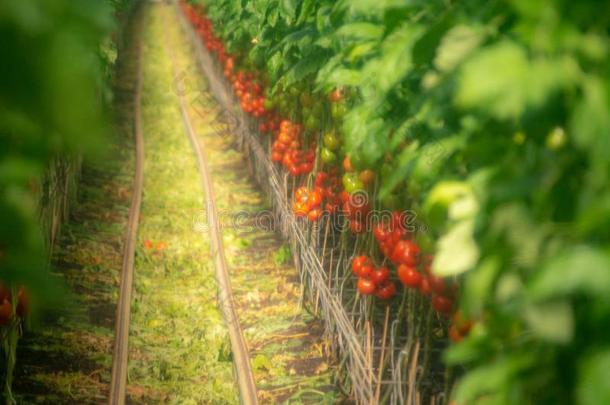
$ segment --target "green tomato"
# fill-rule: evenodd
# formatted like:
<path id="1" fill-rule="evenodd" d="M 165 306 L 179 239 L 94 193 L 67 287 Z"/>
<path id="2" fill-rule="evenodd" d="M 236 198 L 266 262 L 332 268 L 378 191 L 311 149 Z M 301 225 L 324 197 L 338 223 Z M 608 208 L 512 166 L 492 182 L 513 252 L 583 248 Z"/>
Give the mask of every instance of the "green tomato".
<path id="1" fill-rule="evenodd" d="M 306 129 L 310 131 L 314 131 L 316 130 L 318 126 L 318 122 L 315 116 L 311 114 L 307 114 L 305 118 L 304 123 L 303 122 L 305 129 Z"/>
<path id="2" fill-rule="evenodd" d="M 325 147 L 323 147 L 320 154 L 320 157 L 325 164 L 332 164 L 336 162 L 337 158 L 336 154 L 332 151 Z"/>
<path id="3" fill-rule="evenodd" d="M 355 193 L 353 192 L 364 190 L 365 187 L 363 182 L 358 178 L 358 173 L 353 172 L 351 173 L 347 173 L 343 175 L 342 182 L 345 190 L 350 194 Z"/>
<path id="4" fill-rule="evenodd" d="M 334 119 L 338 120 L 344 117 L 347 112 L 347 108 L 345 104 L 345 103 L 340 102 L 338 103 L 333 103 L 331 107 L 331 114 Z"/>
<path id="5" fill-rule="evenodd" d="M 340 145 L 340 142 L 337 136 L 334 131 L 330 131 L 325 134 L 323 138 L 323 142 L 326 147 L 331 150 L 337 150 Z"/>
<path id="6" fill-rule="evenodd" d="M 266 98 L 264 103 L 264 107 L 266 110 L 270 110 L 274 108 L 275 106 L 275 101 L 273 100 L 274 99 Z"/>

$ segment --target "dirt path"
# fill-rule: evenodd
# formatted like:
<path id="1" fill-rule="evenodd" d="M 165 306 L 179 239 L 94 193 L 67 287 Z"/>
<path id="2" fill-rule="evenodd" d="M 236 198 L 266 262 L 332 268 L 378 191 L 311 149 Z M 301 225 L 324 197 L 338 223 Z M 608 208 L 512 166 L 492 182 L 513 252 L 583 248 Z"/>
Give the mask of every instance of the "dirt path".
<path id="1" fill-rule="evenodd" d="M 179 68 L 175 82 L 186 98 L 190 116 L 203 148 L 208 157 L 218 205 L 222 217 L 224 238 L 239 317 L 251 350 L 251 357 L 260 399 L 262 403 L 333 403 L 337 395 L 332 384 L 332 371 L 325 359 L 325 343 L 321 338 L 321 325 L 299 306 L 300 295 L 298 274 L 293 266 L 288 248 L 281 243 L 272 230 L 271 213 L 265 203 L 265 197 L 256 187 L 246 168 L 244 156 L 233 148 L 236 138 L 225 131 L 215 118 L 220 115 L 218 106 L 212 99 L 184 33 L 180 29 L 173 7 L 165 7 L 163 11 L 170 22 L 167 32 L 177 52 Z"/>

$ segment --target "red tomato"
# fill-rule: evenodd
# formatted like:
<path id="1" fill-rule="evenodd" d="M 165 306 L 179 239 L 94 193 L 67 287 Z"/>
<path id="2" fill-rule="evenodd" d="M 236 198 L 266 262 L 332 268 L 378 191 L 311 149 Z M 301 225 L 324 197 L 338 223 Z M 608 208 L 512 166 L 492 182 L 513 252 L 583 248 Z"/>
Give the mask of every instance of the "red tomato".
<path id="1" fill-rule="evenodd" d="M 404 285 L 408 287 L 415 288 L 419 287 L 422 281 L 422 276 L 415 268 L 402 264 L 398 268 L 398 275 L 400 280 Z"/>
<path id="2" fill-rule="evenodd" d="M 149 249 L 153 248 L 153 242 L 149 240 L 145 240 L 143 244 L 143 245 L 145 249 Z"/>
<path id="3" fill-rule="evenodd" d="M 388 238 L 389 234 L 384 224 L 383 223 L 380 223 L 376 224 L 373 230 L 373 233 L 375 237 L 379 242 L 383 242 L 384 241 Z"/>
<path id="4" fill-rule="evenodd" d="M 453 302 L 450 298 L 440 295 L 434 295 L 432 301 L 432 305 L 434 309 L 438 312 L 442 314 L 448 315 L 452 312 L 453 306 Z"/>
<path id="5" fill-rule="evenodd" d="M 300 174 L 305 174 L 310 173 L 313 169 L 313 164 L 311 163 L 303 163 L 299 166 L 299 170 Z"/>
<path id="6" fill-rule="evenodd" d="M 445 283 L 443 279 L 432 274 L 431 273 L 428 277 L 429 282 L 431 291 L 436 294 L 442 294 L 446 291 L 446 287 Z"/>
<path id="7" fill-rule="evenodd" d="M 357 287 L 360 294 L 365 295 L 372 295 L 375 291 L 376 287 L 374 283 L 371 280 L 363 278 L 359 278 L 358 280 Z"/>
<path id="8" fill-rule="evenodd" d="M 366 265 L 361 267 L 359 273 L 356 275 L 361 278 L 367 278 L 367 279 L 371 278 L 372 275 L 374 271 L 374 268 L 370 265 Z M 372 280 L 373 282 L 375 281 L 373 280 Z"/>
<path id="9" fill-rule="evenodd" d="M 300 168 L 299 166 L 294 165 L 290 165 L 289 167 L 289 171 L 291 175 L 296 176 L 300 174 L 301 173 Z"/>
<path id="10" fill-rule="evenodd" d="M 344 203 L 349 202 L 350 198 L 350 196 L 348 192 L 344 190 L 340 193 L 341 202 L 342 201 Z"/>
<path id="11" fill-rule="evenodd" d="M 373 265 L 371 260 L 368 256 L 364 255 L 359 255 L 361 256 L 356 256 L 352 261 L 352 269 L 353 273 L 357 275 L 360 274 L 360 271 L 363 266 L 369 266 Z"/>
<path id="12" fill-rule="evenodd" d="M 387 267 L 383 266 L 376 269 L 372 272 L 371 277 L 372 281 L 379 285 L 385 283 L 388 279 L 389 281 L 390 272 Z"/>
<path id="13" fill-rule="evenodd" d="M 401 240 L 397 242 L 391 257 L 391 260 L 396 264 L 404 264 L 413 267 L 417 265 L 419 261 L 420 249 L 417 244 L 411 241 L 407 240 Z"/>
<path id="14" fill-rule="evenodd" d="M 6 299 L 1 303 L 0 304 L 0 326 L 4 326 L 8 324 L 12 318 L 13 315 L 12 306 L 11 302 L 7 299 Z"/>
<path id="15" fill-rule="evenodd" d="M 378 286 L 376 294 L 377 297 L 383 300 L 386 300 L 392 298 L 396 293 L 396 287 L 394 283 L 390 281 Z"/>
<path id="16" fill-rule="evenodd" d="M 420 290 L 421 294 L 425 295 L 429 295 L 431 292 L 430 284 L 429 281 L 428 277 L 423 277 L 423 278 L 420 285 Z"/>

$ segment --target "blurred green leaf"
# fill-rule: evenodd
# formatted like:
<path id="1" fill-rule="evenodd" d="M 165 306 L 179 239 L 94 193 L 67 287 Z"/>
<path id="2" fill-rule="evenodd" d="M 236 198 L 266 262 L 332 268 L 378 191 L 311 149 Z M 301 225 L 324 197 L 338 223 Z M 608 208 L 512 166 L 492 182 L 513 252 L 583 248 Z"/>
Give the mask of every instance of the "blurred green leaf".
<path id="1" fill-rule="evenodd" d="M 591 296 L 606 297 L 610 294 L 610 254 L 587 246 L 574 246 L 569 250 L 551 258 L 541 265 L 539 272 L 534 276 L 529 286 L 529 296 L 535 300 L 542 300 L 565 296 L 570 294 L 583 293 Z"/>
<path id="2" fill-rule="evenodd" d="M 571 305 L 567 302 L 563 301 L 554 302 L 526 305 L 524 313 L 524 318 L 529 328 L 534 334 L 540 338 L 554 343 L 567 344 L 572 340 L 574 332 L 574 316 Z"/>

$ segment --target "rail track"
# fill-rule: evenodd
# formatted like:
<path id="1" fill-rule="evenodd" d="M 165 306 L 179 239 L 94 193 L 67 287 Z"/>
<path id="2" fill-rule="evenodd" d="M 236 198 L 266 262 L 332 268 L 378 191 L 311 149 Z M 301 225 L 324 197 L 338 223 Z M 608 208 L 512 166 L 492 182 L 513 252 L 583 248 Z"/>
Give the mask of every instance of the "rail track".
<path id="1" fill-rule="evenodd" d="M 140 43 L 137 48 L 137 70 L 136 87 L 134 101 L 134 130 L 136 162 L 131 204 L 129 214 L 119 289 L 119 297 L 117 306 L 111 380 L 109 399 L 109 403 L 115 405 L 121 405 L 125 403 L 125 399 L 129 348 L 128 341 L 134 273 L 134 264 L 138 225 L 140 216 L 144 178 L 144 142 L 141 121 L 142 64 L 142 47 Z"/>

